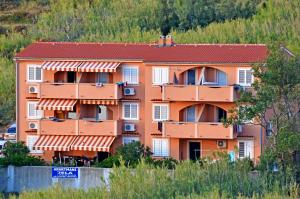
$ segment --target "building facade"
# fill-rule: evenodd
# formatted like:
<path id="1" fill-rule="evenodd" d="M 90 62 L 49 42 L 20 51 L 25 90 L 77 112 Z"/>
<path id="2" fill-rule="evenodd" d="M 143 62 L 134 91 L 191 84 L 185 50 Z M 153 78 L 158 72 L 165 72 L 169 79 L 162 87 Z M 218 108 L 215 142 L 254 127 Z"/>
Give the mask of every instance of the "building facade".
<path id="1" fill-rule="evenodd" d="M 32 154 L 41 156 L 48 161 L 55 156 L 63 157 L 76 156 L 97 157 L 102 159 L 115 152 L 118 146 L 134 141 L 138 141 L 150 147 L 155 158 L 172 157 L 179 160 L 194 159 L 207 156 L 219 151 L 226 151 L 236 158 L 249 157 L 256 161 L 261 153 L 264 140 L 264 132 L 259 125 L 246 124 L 235 126 L 224 127 L 221 120 L 229 116 L 229 112 L 235 105 L 234 100 L 238 99 L 240 90 L 246 87 L 250 87 L 253 80 L 251 65 L 263 61 L 267 55 L 266 45 L 256 44 L 243 45 L 235 44 L 218 45 L 210 44 L 175 44 L 169 38 L 161 38 L 159 44 L 94 43 L 42 42 L 33 43 L 16 55 L 17 131 L 18 141 L 24 141 L 30 149 Z"/>

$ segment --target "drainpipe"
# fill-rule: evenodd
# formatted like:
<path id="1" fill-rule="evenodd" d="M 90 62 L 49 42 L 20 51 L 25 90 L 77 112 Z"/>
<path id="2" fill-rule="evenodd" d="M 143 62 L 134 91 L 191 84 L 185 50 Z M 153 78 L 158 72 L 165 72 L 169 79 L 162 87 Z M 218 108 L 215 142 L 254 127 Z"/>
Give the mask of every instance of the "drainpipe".
<path id="1" fill-rule="evenodd" d="M 262 127 L 261 125 L 260 132 L 260 154 L 262 154 L 262 144 L 263 146 L 262 141 Z"/>
<path id="2" fill-rule="evenodd" d="M 16 94 L 16 105 L 15 103 L 16 111 L 16 119 L 15 117 L 16 121 L 16 141 L 20 140 L 18 139 L 19 133 L 19 117 L 18 110 L 19 112 L 18 108 L 19 94 L 18 96 L 19 89 L 19 85 L 18 87 L 19 81 L 19 65 L 17 60 L 15 60 L 16 64 L 15 63 L 16 79 L 16 83 L 15 87 L 16 91 L 15 90 Z"/>

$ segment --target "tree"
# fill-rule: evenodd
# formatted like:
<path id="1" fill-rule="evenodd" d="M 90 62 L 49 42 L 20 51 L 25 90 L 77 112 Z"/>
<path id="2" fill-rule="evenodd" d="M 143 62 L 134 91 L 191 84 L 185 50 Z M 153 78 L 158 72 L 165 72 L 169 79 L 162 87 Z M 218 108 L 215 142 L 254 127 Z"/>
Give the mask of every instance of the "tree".
<path id="1" fill-rule="evenodd" d="M 295 152 L 300 150 L 300 127 L 299 123 L 300 119 L 300 66 L 299 57 L 295 56 L 284 47 L 270 47 L 270 53 L 265 63 L 258 64 L 253 67 L 253 73 L 255 80 L 252 86 L 254 90 L 245 91 L 241 92 L 241 96 L 237 103 L 237 108 L 231 111 L 232 115 L 226 122 L 230 124 L 242 123 L 254 119 L 253 123 L 264 127 L 270 135 L 267 140 L 267 146 L 265 154 L 270 159 L 286 165 L 290 163 Z"/>

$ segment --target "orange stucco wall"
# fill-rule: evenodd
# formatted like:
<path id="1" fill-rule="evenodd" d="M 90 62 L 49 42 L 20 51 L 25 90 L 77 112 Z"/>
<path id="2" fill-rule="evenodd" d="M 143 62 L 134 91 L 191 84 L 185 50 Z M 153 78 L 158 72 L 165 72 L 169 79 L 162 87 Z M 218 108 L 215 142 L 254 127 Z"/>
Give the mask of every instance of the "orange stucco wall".
<path id="1" fill-rule="evenodd" d="M 237 83 L 237 72 L 239 67 L 251 67 L 248 65 L 224 64 L 207 64 L 203 65 L 187 64 L 148 64 L 140 62 L 127 62 L 123 63 L 118 67 L 116 73 L 109 73 L 109 82 L 111 86 L 104 86 L 98 89 L 93 85 L 96 77 L 94 73 L 77 73 L 77 79 L 78 83 L 66 84 L 66 72 L 43 71 L 43 83 L 31 83 L 26 80 L 27 68 L 27 64 L 41 64 L 43 61 L 36 61 L 32 60 L 28 61 L 22 61 L 17 61 L 17 82 L 18 86 L 17 95 L 17 116 L 18 140 L 26 142 L 27 135 L 37 135 L 41 134 L 52 135 L 115 135 L 116 138 L 111 148 L 112 153 L 122 144 L 122 136 L 132 136 L 139 137 L 142 143 L 152 148 L 152 139 L 156 137 L 167 137 L 170 141 L 170 155 L 175 158 L 180 160 L 189 159 L 188 152 L 188 143 L 190 139 L 201 141 L 201 154 L 204 156 L 218 150 L 216 143 L 217 138 L 198 137 L 188 138 L 185 136 L 169 137 L 165 136 L 168 132 L 161 133 L 158 129 L 158 123 L 153 121 L 153 104 L 161 103 L 165 103 L 169 105 L 169 120 L 173 122 L 183 122 L 184 115 L 184 111 L 187 107 L 196 105 L 196 115 L 200 117 L 198 122 L 216 122 L 216 106 L 227 111 L 234 107 L 234 102 L 230 100 L 226 101 L 227 95 L 223 95 L 209 90 L 204 90 L 203 99 L 183 99 L 170 101 L 166 99 L 163 101 L 162 87 L 158 86 L 152 85 L 152 68 L 156 66 L 169 68 L 169 82 L 172 84 L 175 73 L 180 84 L 184 84 L 185 78 L 185 74 L 188 69 L 196 68 L 196 80 L 200 77 L 202 67 L 210 67 L 206 72 L 207 80 L 213 81 L 215 77 L 215 71 L 220 70 L 226 73 L 229 87 Z M 76 120 L 67 120 L 60 127 L 48 123 L 43 120 L 37 132 L 29 131 L 28 126 L 30 120 L 27 117 L 27 101 L 38 101 L 43 98 L 47 98 L 47 96 L 52 96 L 49 98 L 78 99 L 76 106 L 77 116 Z M 117 133 L 112 128 L 112 123 L 94 124 L 89 125 L 88 122 L 82 119 L 87 118 L 94 117 L 96 113 L 95 105 L 84 105 L 79 103 L 79 99 L 113 99 L 117 101 L 117 105 L 107 105 L 109 111 L 108 116 L 109 121 L 117 121 Z M 136 95 L 132 96 L 124 96 L 121 88 L 114 84 L 123 80 L 122 75 L 122 67 L 125 65 L 139 67 L 139 84 L 127 86 L 135 88 Z M 261 129 L 256 126 L 246 126 L 243 130 L 243 136 L 250 136 L 254 141 L 254 154 L 256 161 L 261 154 Z M 127 102 L 134 102 L 139 104 L 139 116 L 138 120 L 132 121 L 123 120 L 122 104 Z M 235 132 L 232 132 L 232 136 L 219 138 L 226 140 L 227 144 L 225 151 L 232 151 L 237 144 L 237 136 Z M 181 93 L 174 93 L 175 91 L 170 91 L 172 96 L 196 96 L 198 91 L 192 88 L 191 90 L 183 88 Z M 125 122 L 137 124 L 135 133 L 123 133 L 123 126 Z M 43 89 L 40 94 L 29 94 L 28 89 L 29 85 L 36 85 Z M 77 151 L 70 151 L 63 154 L 94 156 L 95 152 Z M 49 161 L 54 154 L 54 151 L 45 151 L 42 157 Z M 52 84 L 58 80 L 62 80 L 60 93 Z M 44 118 L 54 116 L 54 111 L 44 111 Z M 186 134 L 195 134 L 194 127 L 187 130 Z M 228 89 L 221 92 L 236 92 L 232 89 Z M 228 96 L 235 97 L 235 93 L 228 93 Z M 59 128 L 61 131 L 54 131 Z M 65 90 L 62 86 L 66 86 Z M 221 100 L 221 96 L 225 96 Z M 212 99 L 207 101 L 204 99 Z"/>

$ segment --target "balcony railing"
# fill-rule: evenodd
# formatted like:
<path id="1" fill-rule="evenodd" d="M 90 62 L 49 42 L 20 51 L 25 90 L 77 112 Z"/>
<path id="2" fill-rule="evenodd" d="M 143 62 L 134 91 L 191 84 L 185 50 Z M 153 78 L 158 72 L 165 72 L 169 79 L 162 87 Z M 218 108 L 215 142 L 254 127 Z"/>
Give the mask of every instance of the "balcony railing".
<path id="1" fill-rule="evenodd" d="M 234 135 L 233 127 L 231 126 L 227 127 L 224 127 L 222 123 L 214 122 L 163 122 L 163 133 L 166 137 L 177 138 L 192 138 L 213 139 L 233 139 Z"/>
<path id="2" fill-rule="evenodd" d="M 115 136 L 121 133 L 121 125 L 119 121 L 115 120 L 96 121 L 92 119 L 68 119 L 55 121 L 48 119 L 42 119 L 39 123 L 39 130 L 38 132 L 43 135 L 96 135 Z"/>
<path id="3" fill-rule="evenodd" d="M 38 97 L 43 98 L 47 98 L 66 99 L 77 99 L 77 84 L 71 83 L 41 83 L 39 89 L 39 93 Z"/>
<path id="4" fill-rule="evenodd" d="M 121 98 L 121 89 L 118 88 L 118 85 L 114 84 L 104 84 L 86 83 L 80 83 L 78 84 L 79 88 L 79 92 L 78 90 L 79 95 L 79 99 L 117 99 Z"/>
<path id="5" fill-rule="evenodd" d="M 121 126 L 119 121 L 115 120 L 98 121 L 86 119 L 84 120 L 79 120 L 79 135 L 99 135 L 116 136 L 121 133 Z"/>
<path id="6" fill-rule="evenodd" d="M 235 100 L 234 93 L 234 87 L 232 86 L 214 86 L 194 85 L 165 85 L 164 87 L 163 85 L 162 99 L 164 100 L 175 101 L 203 101 L 228 102 L 232 102 Z"/>
<path id="7" fill-rule="evenodd" d="M 41 119 L 39 123 L 39 130 L 40 134 L 49 135 L 76 135 L 77 133 L 78 120 L 68 119 L 55 121 L 48 119 Z"/>
<path id="8" fill-rule="evenodd" d="M 44 83 L 40 84 L 38 97 L 43 98 L 67 99 L 118 99 L 122 97 L 121 89 L 118 88 L 118 85 L 114 84 L 106 84 L 84 83 L 78 83 L 80 84 L 74 83 Z"/>

